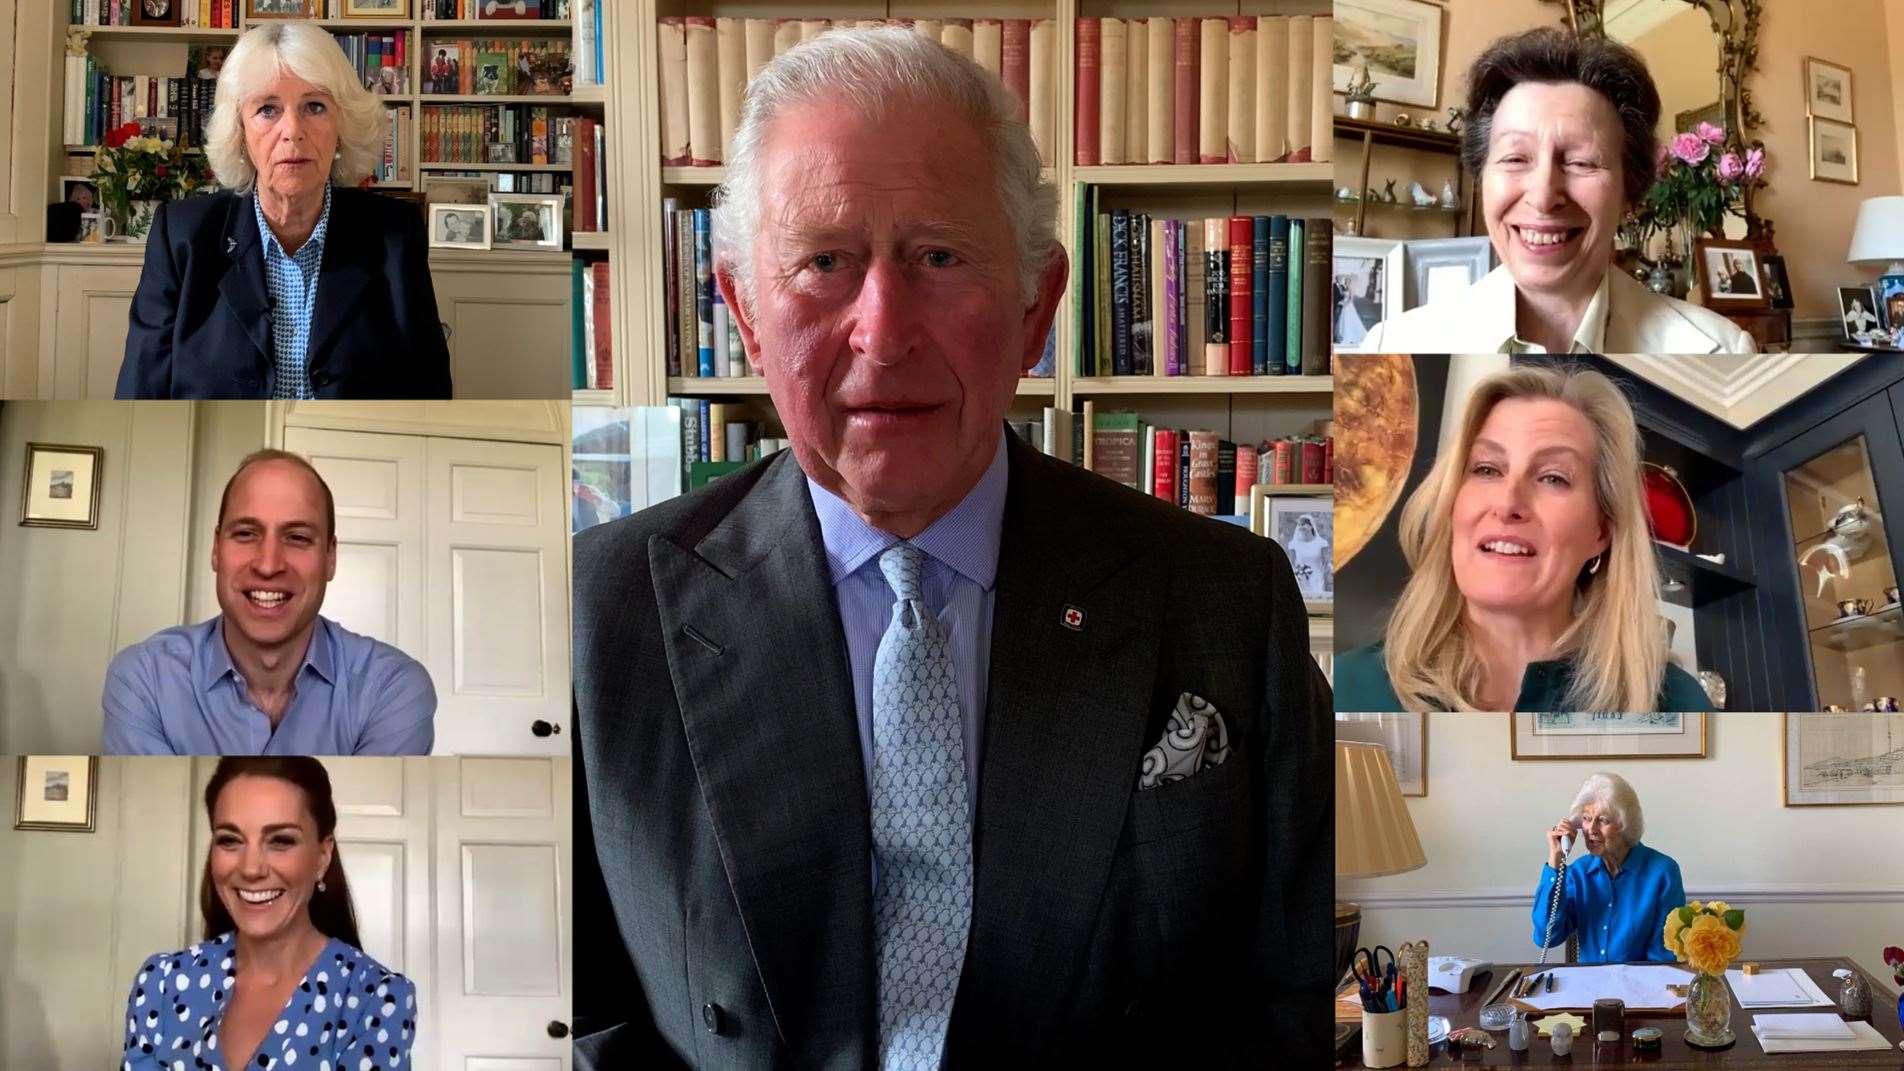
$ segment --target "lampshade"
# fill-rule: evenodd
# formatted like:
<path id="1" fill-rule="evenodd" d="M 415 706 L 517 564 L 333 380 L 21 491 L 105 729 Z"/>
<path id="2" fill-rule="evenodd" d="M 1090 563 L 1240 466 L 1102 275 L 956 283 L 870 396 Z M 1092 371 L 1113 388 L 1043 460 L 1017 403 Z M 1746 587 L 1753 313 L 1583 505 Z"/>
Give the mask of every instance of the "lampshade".
<path id="1" fill-rule="evenodd" d="M 1889 263 L 1888 273 L 1904 273 L 1904 196 L 1892 195 L 1868 198 L 1861 204 L 1847 259 L 1853 262 L 1870 262 Z"/>
<path id="2" fill-rule="evenodd" d="M 1400 873 L 1421 868 L 1426 860 L 1386 751 L 1380 744 L 1339 741 L 1335 742 L 1336 874 L 1338 878 L 1373 877 Z"/>

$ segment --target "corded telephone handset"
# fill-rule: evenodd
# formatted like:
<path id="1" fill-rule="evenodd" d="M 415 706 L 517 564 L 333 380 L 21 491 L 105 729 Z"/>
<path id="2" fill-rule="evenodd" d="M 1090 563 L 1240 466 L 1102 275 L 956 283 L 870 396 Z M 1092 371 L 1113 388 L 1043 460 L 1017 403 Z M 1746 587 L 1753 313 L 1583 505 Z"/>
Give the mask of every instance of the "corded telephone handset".
<path id="1" fill-rule="evenodd" d="M 1551 942 L 1552 931 L 1555 925 L 1563 894 L 1567 860 L 1575 841 L 1575 833 L 1571 832 L 1562 839 L 1560 864 L 1555 869 L 1555 875 L 1551 892 L 1545 926 L 1543 931 L 1537 966 L 1544 966 Z M 1571 822 L 1574 832 L 1579 829 L 1579 819 L 1575 819 Z"/>

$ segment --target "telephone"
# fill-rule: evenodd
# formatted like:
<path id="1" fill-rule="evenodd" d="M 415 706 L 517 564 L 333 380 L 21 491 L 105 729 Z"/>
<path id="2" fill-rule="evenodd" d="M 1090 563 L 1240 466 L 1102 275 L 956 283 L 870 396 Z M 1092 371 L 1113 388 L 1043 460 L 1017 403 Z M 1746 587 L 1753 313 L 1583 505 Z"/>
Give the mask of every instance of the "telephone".
<path id="1" fill-rule="evenodd" d="M 1556 869 L 1550 897 L 1545 925 L 1543 930 L 1537 966 L 1544 966 L 1551 942 L 1552 931 L 1556 923 L 1564 888 L 1567 861 L 1582 823 L 1578 817 L 1570 819 L 1570 832 L 1561 839 L 1561 862 Z"/>
<path id="2" fill-rule="evenodd" d="M 1493 968 L 1489 961 L 1449 956 L 1433 956 L 1428 960 L 1428 981 L 1430 986 L 1450 993 L 1459 994 L 1467 992 L 1475 974 Z"/>

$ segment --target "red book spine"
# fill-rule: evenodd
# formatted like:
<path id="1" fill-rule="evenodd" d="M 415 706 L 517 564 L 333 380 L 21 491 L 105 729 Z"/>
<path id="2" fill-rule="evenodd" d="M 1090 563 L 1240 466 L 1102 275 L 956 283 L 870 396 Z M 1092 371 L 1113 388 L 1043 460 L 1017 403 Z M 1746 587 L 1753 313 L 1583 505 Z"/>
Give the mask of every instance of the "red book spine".
<path id="1" fill-rule="evenodd" d="M 1007 19 L 1003 21 L 1001 49 L 1001 72 L 1003 83 L 1013 92 L 1018 102 L 1020 122 L 1029 122 L 1029 43 L 1030 19 Z"/>
<path id="2" fill-rule="evenodd" d="M 1200 71 L 1200 44 L 1197 19 L 1177 17 L 1174 21 L 1174 37 L 1173 162 L 1177 164 L 1194 164 L 1198 162 L 1198 138 Z"/>
<path id="3" fill-rule="evenodd" d="M 592 120 L 579 116 L 574 123 L 574 154 L 575 216 L 574 229 L 578 231 L 594 231 L 600 229 L 594 219 L 595 203 Z"/>
<path id="4" fill-rule="evenodd" d="M 1305 440 L 1301 445 L 1301 483 L 1316 484 L 1324 483 L 1325 453 L 1324 443 L 1313 440 Z"/>
<path id="5" fill-rule="evenodd" d="M 605 389 L 611 388 L 613 384 L 612 339 L 611 333 L 609 265 L 605 260 L 591 265 L 595 280 L 595 296 L 594 313 L 596 346 L 594 356 L 596 367 L 598 387 Z"/>
<path id="6" fill-rule="evenodd" d="M 1174 429 L 1157 428 L 1152 430 L 1154 435 L 1153 452 L 1154 496 L 1162 500 L 1173 503 L 1177 501 L 1176 477 L 1177 471 L 1177 433 Z"/>
<path id="7" fill-rule="evenodd" d="M 1323 477 L 1322 482 L 1334 485 L 1334 473 L 1333 454 L 1334 442 L 1333 435 L 1325 438 L 1323 446 Z"/>
<path id="8" fill-rule="evenodd" d="M 1229 220 L 1230 254 L 1229 357 L 1229 375 L 1249 375 L 1253 372 L 1252 353 L 1252 294 L 1253 219 L 1248 216 L 1231 216 Z"/>
<path id="9" fill-rule="evenodd" d="M 1100 151 L 1100 20 L 1096 17 L 1080 17 L 1077 24 L 1076 121 L 1075 165 L 1094 166 L 1099 163 Z"/>
<path id="10" fill-rule="evenodd" d="M 1256 483 L 1259 469 L 1259 453 L 1247 444 L 1240 444 L 1237 450 L 1234 491 L 1237 512 L 1245 510 L 1250 499 L 1250 489 Z"/>

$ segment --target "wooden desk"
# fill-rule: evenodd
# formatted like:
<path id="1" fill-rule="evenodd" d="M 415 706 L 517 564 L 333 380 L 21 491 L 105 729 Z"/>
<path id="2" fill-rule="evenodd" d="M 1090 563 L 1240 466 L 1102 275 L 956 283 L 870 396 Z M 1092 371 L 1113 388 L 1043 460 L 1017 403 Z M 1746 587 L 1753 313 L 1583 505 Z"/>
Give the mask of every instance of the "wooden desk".
<path id="1" fill-rule="evenodd" d="M 1751 1016 L 1734 999 L 1731 1026 L 1737 1038 L 1730 1048 L 1718 1051 L 1697 1050 L 1686 1045 L 1684 1012 L 1667 1015 L 1627 1015 L 1627 1034 L 1640 1025 L 1655 1026 L 1663 1032 L 1661 1053 L 1635 1054 L 1628 1043 L 1601 1045 L 1578 1036 L 1568 1057 L 1555 1057 L 1548 1039 L 1535 1036 L 1525 1054 L 1509 1050 L 1505 1031 L 1493 1032 L 1497 1047 L 1460 1060 L 1450 1055 L 1446 1043 L 1435 1046 L 1428 1066 L 1552 1066 L 1584 1069 L 1614 1065 L 1644 1066 L 1669 1071 L 1718 1068 L 1797 1069 L 1831 1068 L 1904 1070 L 1904 1052 L 1894 1047 L 1904 1036 L 1897 1018 L 1896 1001 L 1866 973 L 1865 982 L 1873 996 L 1871 1024 L 1894 1045 L 1890 1050 L 1781 1054 L 1765 1054 L 1751 1030 Z M 1452 1027 L 1476 1026 L 1482 998 L 1511 965 L 1496 965 L 1491 972 L 1476 974 L 1466 994 L 1430 993 L 1430 1015 L 1448 1017 Z M 1761 960 L 1763 968 L 1801 966 L 1828 996 L 1835 998 L 1841 986 L 1830 972 L 1840 968 L 1859 969 L 1851 960 L 1841 959 Z M 1343 1067 L 1363 1068 L 1359 1038 Z M 1535 969 L 1527 964 L 1524 974 Z"/>

